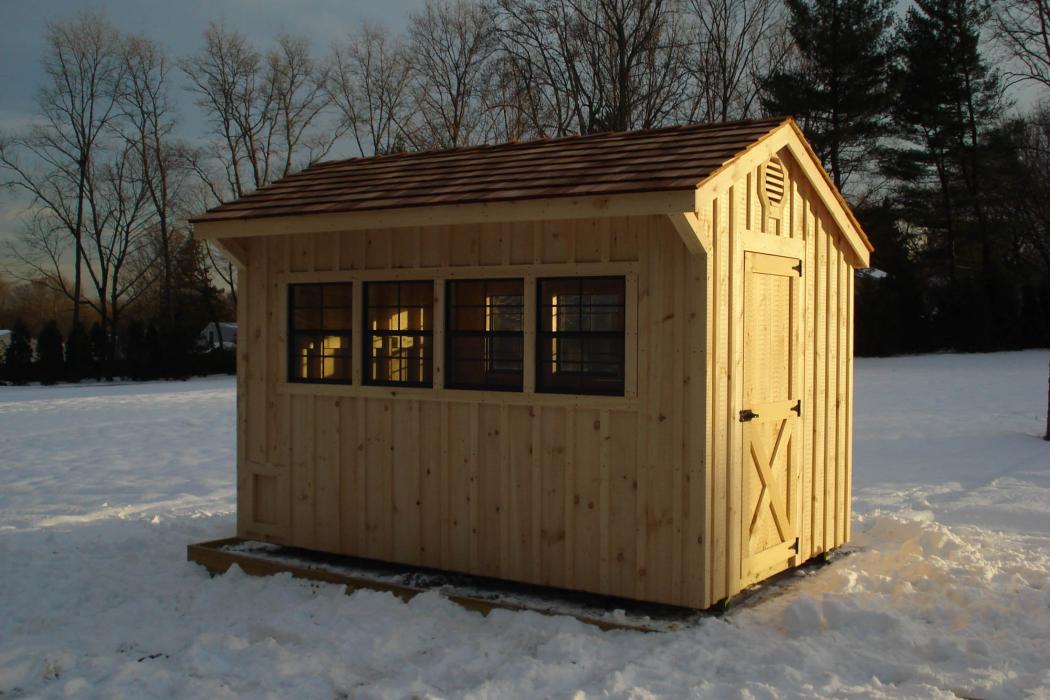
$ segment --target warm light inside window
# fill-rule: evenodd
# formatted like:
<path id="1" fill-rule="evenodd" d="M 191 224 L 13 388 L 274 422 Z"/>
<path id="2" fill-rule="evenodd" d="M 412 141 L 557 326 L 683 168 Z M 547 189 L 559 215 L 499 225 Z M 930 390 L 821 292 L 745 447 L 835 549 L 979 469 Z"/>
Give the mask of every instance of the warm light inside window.
<path id="1" fill-rule="evenodd" d="M 432 382 L 432 356 L 430 350 L 433 310 L 433 282 L 383 282 L 366 285 L 366 306 L 369 356 L 367 360 L 366 375 L 369 384 L 402 384 L 425 386 Z"/>
<path id="2" fill-rule="evenodd" d="M 523 381 L 524 317 L 524 281 L 520 279 L 473 279 L 447 282 L 447 308 L 446 385 L 450 387 L 476 389 L 521 390 Z"/>
<path id="3" fill-rule="evenodd" d="M 294 381 L 325 382 L 349 382 L 351 378 L 352 288 L 351 283 L 334 283 L 330 284 L 298 284 L 289 286 L 289 378 Z"/>

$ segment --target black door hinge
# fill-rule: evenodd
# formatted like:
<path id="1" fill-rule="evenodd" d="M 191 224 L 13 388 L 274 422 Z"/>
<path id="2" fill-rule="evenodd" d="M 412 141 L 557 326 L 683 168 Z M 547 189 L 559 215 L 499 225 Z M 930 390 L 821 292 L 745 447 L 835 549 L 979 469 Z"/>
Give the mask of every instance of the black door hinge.
<path id="1" fill-rule="evenodd" d="M 797 554 L 799 553 L 800 549 L 800 538 L 796 537 L 793 543 L 790 548 L 792 550 Z"/>
<path id="2" fill-rule="evenodd" d="M 803 275 L 803 263 L 800 259 L 797 264 L 791 268 L 796 271 L 800 277 Z"/>
<path id="3" fill-rule="evenodd" d="M 740 422 L 748 422 L 760 416 L 751 409 L 745 409 L 740 411 L 739 416 Z"/>
<path id="4" fill-rule="evenodd" d="M 791 408 L 792 411 L 796 412 L 797 416 L 801 417 L 801 400 L 799 399 L 794 407 Z"/>

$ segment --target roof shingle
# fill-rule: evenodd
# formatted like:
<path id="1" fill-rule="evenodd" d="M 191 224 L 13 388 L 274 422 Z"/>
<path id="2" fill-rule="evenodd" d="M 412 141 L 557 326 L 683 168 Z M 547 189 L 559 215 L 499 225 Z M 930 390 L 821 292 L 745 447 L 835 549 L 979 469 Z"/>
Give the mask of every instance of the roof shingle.
<path id="1" fill-rule="evenodd" d="M 231 202 L 225 203 L 192 220 L 198 222 L 458 204 L 472 204 L 501 201 L 694 189 L 704 179 L 756 141 L 785 122 L 783 118 L 705 125 L 694 125 L 630 132 L 613 132 L 497 145 L 321 162 Z"/>

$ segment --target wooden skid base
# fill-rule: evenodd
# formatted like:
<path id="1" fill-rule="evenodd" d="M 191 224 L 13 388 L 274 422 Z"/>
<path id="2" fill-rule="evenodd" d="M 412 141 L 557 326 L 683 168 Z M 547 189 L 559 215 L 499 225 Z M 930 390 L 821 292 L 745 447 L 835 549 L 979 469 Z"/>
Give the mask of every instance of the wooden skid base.
<path id="1" fill-rule="evenodd" d="M 299 578 L 344 585 L 348 594 L 360 589 L 388 592 L 406 601 L 425 591 L 439 589 L 443 596 L 466 609 L 486 614 L 495 609 L 522 611 L 527 610 L 547 615 L 570 615 L 582 622 L 606 630 L 626 630 L 642 632 L 668 631 L 678 628 L 698 615 L 697 611 L 663 606 L 648 606 L 637 602 L 565 593 L 578 599 L 586 597 L 590 608 L 607 609 L 641 607 L 647 611 L 658 610 L 661 618 L 650 623 L 648 614 L 640 620 L 620 620 L 578 613 L 570 605 L 560 607 L 545 594 L 555 597 L 564 592 L 523 585 L 519 590 L 527 589 L 529 602 L 522 602 L 522 596 L 515 594 L 513 600 L 502 598 L 497 593 L 491 597 L 462 593 L 447 585 L 412 585 L 382 579 L 382 573 L 389 573 L 392 565 L 354 558 L 331 555 L 288 547 L 278 547 L 234 537 L 187 545 L 187 559 L 203 566 L 214 574 L 223 574 L 235 563 L 247 574 L 259 576 L 287 573 Z M 508 591 L 508 582 L 449 574 L 454 578 L 470 580 L 472 590 L 489 582 Z M 253 545 L 272 549 L 259 551 L 231 551 L 231 547 Z M 422 570 L 409 567 L 395 567 L 398 572 L 425 574 Z M 366 570 L 373 565 L 381 574 L 372 577 Z M 425 575 L 414 577 L 425 579 Z"/>

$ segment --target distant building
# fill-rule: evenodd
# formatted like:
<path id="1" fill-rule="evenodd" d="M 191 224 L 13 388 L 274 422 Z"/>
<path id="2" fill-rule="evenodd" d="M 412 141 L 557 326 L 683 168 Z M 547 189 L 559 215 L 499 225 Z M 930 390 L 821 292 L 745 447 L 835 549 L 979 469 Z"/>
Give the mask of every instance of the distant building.
<path id="1" fill-rule="evenodd" d="M 197 344 L 198 350 L 207 351 L 214 349 L 235 349 L 237 342 L 237 323 L 233 322 L 209 323 L 201 332 L 198 337 Z"/>

